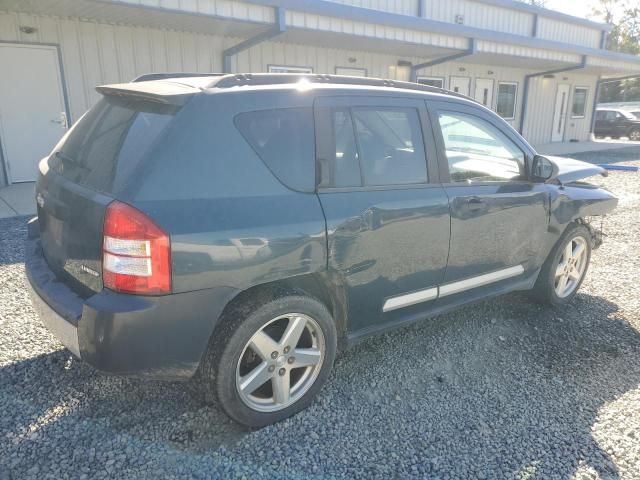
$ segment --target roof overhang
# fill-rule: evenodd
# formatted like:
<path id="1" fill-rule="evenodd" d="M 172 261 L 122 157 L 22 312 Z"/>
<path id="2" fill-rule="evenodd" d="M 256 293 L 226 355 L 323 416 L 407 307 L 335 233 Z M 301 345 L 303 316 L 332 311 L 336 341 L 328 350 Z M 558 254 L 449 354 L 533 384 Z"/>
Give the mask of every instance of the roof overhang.
<path id="1" fill-rule="evenodd" d="M 640 73 L 640 57 L 500 32 L 346 5 L 325 0 L 244 0 L 243 13 L 214 10 L 205 12 L 146 6 L 134 0 L 4 0 L 3 4 L 7 9 L 28 13 L 73 17 L 109 23 L 167 28 L 241 38 L 261 35 L 275 24 L 275 8 L 285 9 L 292 14 L 287 22 L 287 30 L 277 39 L 294 43 L 341 49 L 348 45 L 350 50 L 384 53 L 417 63 L 425 60 L 452 55 L 465 50 L 470 39 L 478 41 L 479 47 L 475 53 L 461 61 L 474 64 L 483 64 L 534 70 L 552 69 L 577 63 L 585 54 L 588 59 L 584 72 L 609 77 Z M 322 26 L 308 27 L 296 22 L 299 13 L 313 14 L 327 23 L 336 18 L 349 19 L 362 28 L 351 33 L 336 32 Z M 379 36 L 378 31 L 388 28 L 406 33 L 395 38 Z M 485 0 L 491 3 L 501 3 L 507 0 Z M 406 40 L 420 37 L 420 41 Z"/>

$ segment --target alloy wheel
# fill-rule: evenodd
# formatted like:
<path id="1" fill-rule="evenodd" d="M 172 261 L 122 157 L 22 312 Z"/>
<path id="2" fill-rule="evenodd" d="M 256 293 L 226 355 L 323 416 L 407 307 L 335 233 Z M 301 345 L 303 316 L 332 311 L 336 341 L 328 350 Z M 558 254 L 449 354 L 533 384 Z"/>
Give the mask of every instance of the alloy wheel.
<path id="1" fill-rule="evenodd" d="M 578 287 L 586 271 L 588 260 L 588 248 L 587 241 L 581 236 L 576 236 L 566 244 L 555 271 L 555 280 L 554 287 L 556 295 L 560 298 L 565 298 L 572 294 Z"/>
<path id="2" fill-rule="evenodd" d="M 631 130 L 629 137 L 631 141 L 640 141 L 640 130 L 633 130 L 632 132 Z"/>
<path id="3" fill-rule="evenodd" d="M 290 313 L 271 320 L 252 336 L 245 346 L 237 364 L 236 373 L 236 388 L 241 399 L 251 409 L 262 412 L 272 412 L 284 409 L 296 402 L 311 388 L 320 372 L 325 355 L 325 341 L 323 332 L 316 321 L 308 315 L 297 313 Z"/>

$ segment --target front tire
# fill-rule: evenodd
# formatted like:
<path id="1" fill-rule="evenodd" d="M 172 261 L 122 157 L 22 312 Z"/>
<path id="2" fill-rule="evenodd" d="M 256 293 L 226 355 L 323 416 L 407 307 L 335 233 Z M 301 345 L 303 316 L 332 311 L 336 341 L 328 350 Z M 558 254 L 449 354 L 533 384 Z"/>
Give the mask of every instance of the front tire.
<path id="1" fill-rule="evenodd" d="M 632 141 L 640 141 L 640 128 L 633 128 L 629 133 L 629 140 Z"/>
<path id="2" fill-rule="evenodd" d="M 565 231 L 545 262 L 540 272 L 532 293 L 537 300 L 556 306 L 566 305 L 572 301 L 585 278 L 590 261 L 592 248 L 592 237 L 590 231 L 582 224 L 572 224 Z"/>
<path id="3" fill-rule="evenodd" d="M 262 427 L 285 419 L 309 406 L 328 378 L 335 358 L 337 347 L 337 335 L 334 322 L 328 310 L 323 304 L 308 296 L 294 294 L 273 298 L 264 303 L 250 301 L 231 309 L 225 316 L 222 326 L 216 333 L 203 362 L 201 379 L 207 391 L 215 391 L 219 404 L 231 418 L 248 427 Z"/>

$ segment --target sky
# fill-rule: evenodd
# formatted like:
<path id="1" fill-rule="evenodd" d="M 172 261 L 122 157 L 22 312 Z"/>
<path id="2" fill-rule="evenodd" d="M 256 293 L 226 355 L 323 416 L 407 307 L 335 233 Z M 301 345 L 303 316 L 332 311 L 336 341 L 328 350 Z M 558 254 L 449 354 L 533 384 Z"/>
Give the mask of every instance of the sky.
<path id="1" fill-rule="evenodd" d="M 595 2 L 587 0 L 548 0 L 545 6 L 550 9 L 585 18 L 591 13 L 592 7 Z"/>
<path id="2" fill-rule="evenodd" d="M 598 3 L 597 0 L 548 0 L 546 4 L 547 8 L 583 18 L 589 18 L 598 21 L 601 19 L 591 17 L 592 7 Z"/>

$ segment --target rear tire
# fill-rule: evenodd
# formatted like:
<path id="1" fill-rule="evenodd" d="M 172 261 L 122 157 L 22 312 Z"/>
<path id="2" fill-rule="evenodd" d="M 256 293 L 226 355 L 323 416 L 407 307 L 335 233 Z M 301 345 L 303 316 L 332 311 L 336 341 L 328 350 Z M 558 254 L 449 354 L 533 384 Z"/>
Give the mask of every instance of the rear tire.
<path id="1" fill-rule="evenodd" d="M 572 301 L 580 287 L 586 275 L 590 261 L 592 248 L 592 237 L 590 232 L 584 225 L 573 223 L 567 228 L 543 265 L 532 292 L 533 297 L 538 301 L 556 306 L 566 305 Z"/>
<path id="2" fill-rule="evenodd" d="M 337 334 L 333 319 L 326 307 L 313 298 L 293 292 L 270 298 L 251 300 L 231 308 L 225 315 L 205 355 L 200 373 L 200 381 L 209 398 L 214 394 L 222 408 L 233 420 L 249 427 L 261 427 L 280 421 L 297 413 L 310 405 L 330 374 L 337 350 Z"/>

